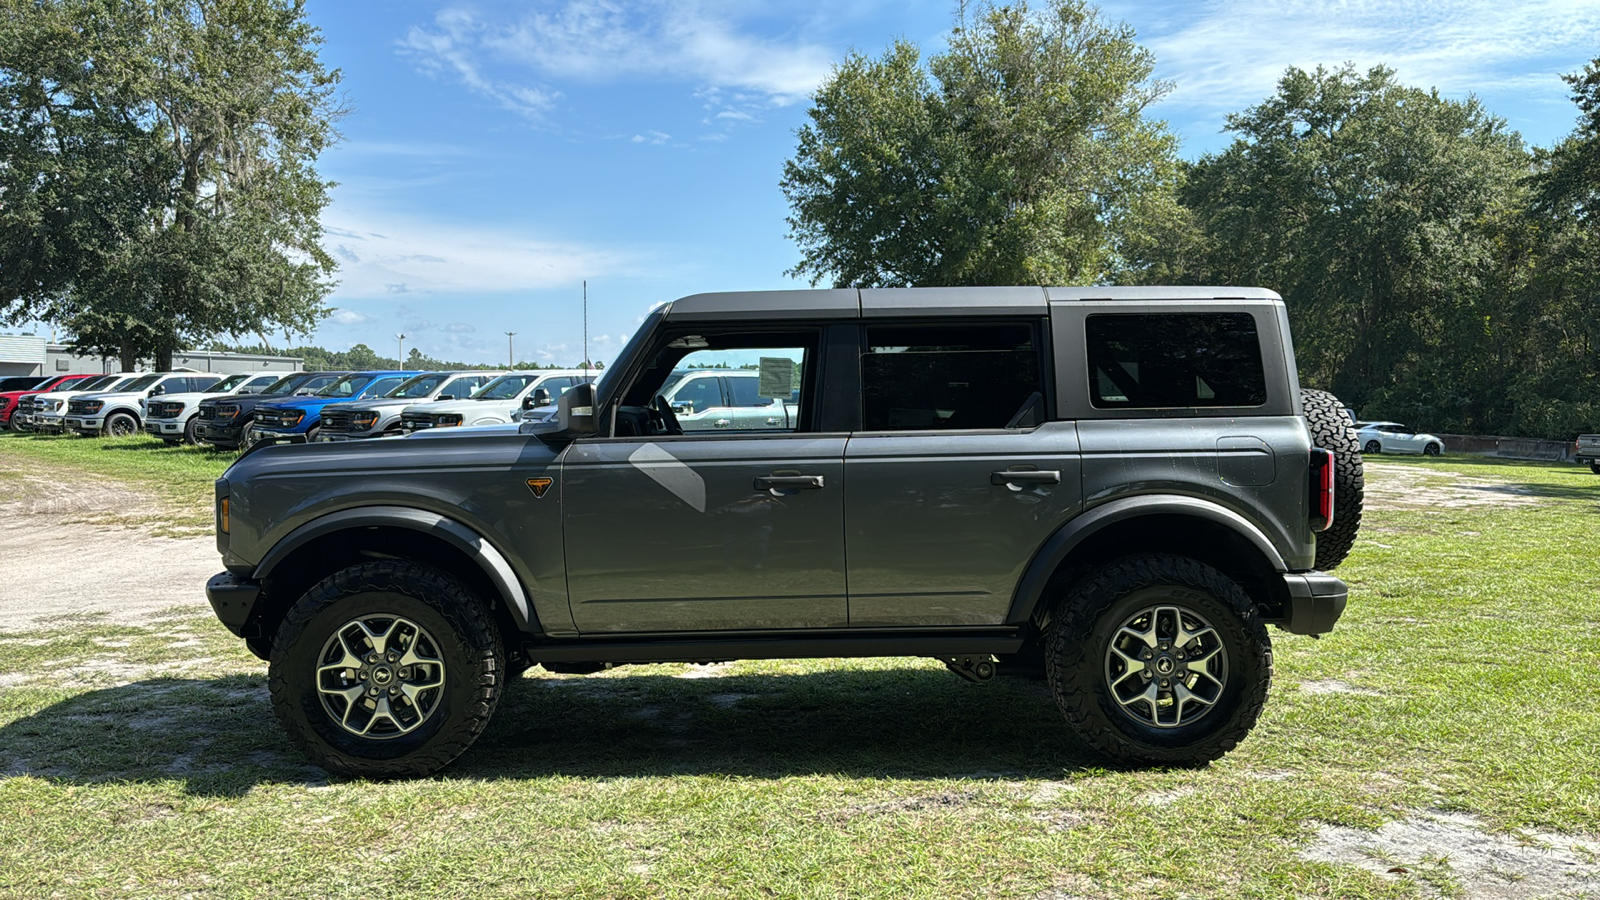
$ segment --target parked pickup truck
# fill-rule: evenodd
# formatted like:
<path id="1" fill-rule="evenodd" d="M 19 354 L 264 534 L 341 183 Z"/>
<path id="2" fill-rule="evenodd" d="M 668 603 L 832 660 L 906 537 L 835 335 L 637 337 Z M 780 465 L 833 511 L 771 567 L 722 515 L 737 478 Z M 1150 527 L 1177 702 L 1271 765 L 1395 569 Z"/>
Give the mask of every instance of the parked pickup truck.
<path id="1" fill-rule="evenodd" d="M 1600 474 L 1600 434 L 1582 434 L 1577 437 L 1575 459 L 1580 464 L 1587 464 L 1595 474 Z"/>

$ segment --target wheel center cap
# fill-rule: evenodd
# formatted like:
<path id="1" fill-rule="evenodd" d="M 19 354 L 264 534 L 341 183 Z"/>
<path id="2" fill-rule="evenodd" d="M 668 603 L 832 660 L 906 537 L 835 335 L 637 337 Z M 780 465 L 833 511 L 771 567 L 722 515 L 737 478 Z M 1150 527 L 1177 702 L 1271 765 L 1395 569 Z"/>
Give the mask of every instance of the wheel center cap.
<path id="1" fill-rule="evenodd" d="M 1156 660 L 1154 668 L 1158 674 L 1164 676 L 1171 675 L 1175 669 L 1175 663 L 1171 657 L 1161 656 Z"/>
<path id="2" fill-rule="evenodd" d="M 394 672 L 389 666 L 378 666 L 373 669 L 371 675 L 371 680 L 374 685 L 381 686 L 386 686 L 394 680 Z"/>

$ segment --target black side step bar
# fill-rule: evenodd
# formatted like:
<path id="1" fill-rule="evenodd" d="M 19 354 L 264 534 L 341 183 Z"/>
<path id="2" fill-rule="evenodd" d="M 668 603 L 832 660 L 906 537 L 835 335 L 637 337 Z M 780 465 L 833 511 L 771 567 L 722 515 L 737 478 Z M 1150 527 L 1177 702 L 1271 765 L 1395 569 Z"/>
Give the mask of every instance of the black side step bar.
<path id="1" fill-rule="evenodd" d="M 744 635 L 721 638 L 662 638 L 619 640 L 588 639 L 548 640 L 524 645 L 523 651 L 531 662 L 602 662 L 606 663 L 693 662 L 716 660 L 903 656 L 936 657 L 1017 653 L 1025 642 L 1020 629 L 1010 628 L 978 632 L 923 634 L 840 633 L 827 635 L 763 636 Z"/>

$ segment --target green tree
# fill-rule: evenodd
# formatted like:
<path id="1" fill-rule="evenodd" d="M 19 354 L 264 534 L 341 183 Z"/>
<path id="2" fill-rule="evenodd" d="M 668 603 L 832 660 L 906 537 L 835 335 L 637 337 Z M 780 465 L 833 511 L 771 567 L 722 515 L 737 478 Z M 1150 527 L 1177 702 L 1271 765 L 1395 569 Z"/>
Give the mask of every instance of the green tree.
<path id="1" fill-rule="evenodd" d="M 1457 102 L 1397 83 L 1391 70 L 1379 66 L 1365 73 L 1348 68 L 1287 71 L 1273 97 L 1227 120 L 1237 138 L 1225 152 L 1204 157 L 1189 170 L 1181 195 L 1196 232 L 1174 238 L 1161 265 L 1190 283 L 1259 284 L 1279 290 L 1289 305 L 1302 381 L 1328 387 L 1369 415 L 1403 416 L 1433 429 L 1472 428 L 1507 419 L 1505 374 L 1515 367 L 1523 315 L 1514 305 L 1528 257 L 1523 181 L 1530 159 L 1519 137 L 1472 98 Z"/>
<path id="2" fill-rule="evenodd" d="M 48 320 L 71 331 L 82 350 L 120 355 L 126 367 L 147 354 L 165 369 L 177 344 L 272 330 L 309 331 L 322 316 L 334 262 L 321 248 L 320 210 L 327 204 L 327 185 L 314 170 L 315 157 L 333 140 L 338 72 L 326 71 L 315 56 L 322 37 L 304 18 L 303 0 L 0 0 L 0 318 Z"/>
<path id="3" fill-rule="evenodd" d="M 970 23 L 964 10 L 946 51 L 923 63 L 916 45 L 900 40 L 878 59 L 852 52 L 816 93 L 794 157 L 785 164 L 781 187 L 791 206 L 790 235 L 800 245 L 801 261 L 790 273 L 839 286 L 1090 283 L 1118 278 L 1147 224 L 1175 214 L 1176 142 L 1163 123 L 1146 117 L 1146 111 L 1169 87 L 1151 79 L 1153 60 L 1126 25 L 1109 25 L 1083 0 L 1052 0 L 1038 13 L 1021 0 L 1009 6 L 983 5 Z"/>

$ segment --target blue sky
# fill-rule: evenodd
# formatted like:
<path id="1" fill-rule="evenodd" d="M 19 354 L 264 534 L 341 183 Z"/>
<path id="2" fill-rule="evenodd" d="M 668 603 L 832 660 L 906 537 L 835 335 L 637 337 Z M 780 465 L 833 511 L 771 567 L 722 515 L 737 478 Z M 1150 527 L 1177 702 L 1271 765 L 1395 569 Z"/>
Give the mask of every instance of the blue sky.
<path id="1" fill-rule="evenodd" d="M 338 184 L 324 218 L 328 248 L 341 263 L 332 316 L 312 338 L 334 349 L 360 342 L 393 353 L 396 332 L 434 357 L 488 362 L 505 359 L 512 330 L 518 359 L 573 363 L 582 358 L 581 282 L 588 280 L 590 357 L 608 361 L 651 305 L 693 292 L 806 286 L 783 275 L 796 261 L 778 181 L 815 87 L 850 48 L 877 55 L 899 36 L 939 51 L 952 22 L 954 2 L 898 3 L 858 0 L 789 4 L 750 0 L 457 2 L 310 0 L 307 14 L 325 33 L 324 63 L 342 69 L 349 113 L 340 126 L 345 140 L 322 156 L 319 169 Z M 1266 98 L 1287 66 L 1389 64 L 1404 82 L 1458 98 L 1474 93 L 1532 144 L 1549 145 L 1571 131 L 1577 113 L 1560 78 L 1600 53 L 1600 3 L 1595 0 L 1275 0 L 1116 0 L 1101 5 L 1107 17 L 1132 24 L 1175 89 L 1153 112 L 1170 123 L 1190 158 L 1225 147 L 1224 116 Z"/>

